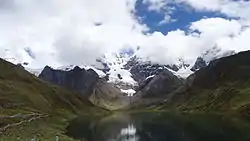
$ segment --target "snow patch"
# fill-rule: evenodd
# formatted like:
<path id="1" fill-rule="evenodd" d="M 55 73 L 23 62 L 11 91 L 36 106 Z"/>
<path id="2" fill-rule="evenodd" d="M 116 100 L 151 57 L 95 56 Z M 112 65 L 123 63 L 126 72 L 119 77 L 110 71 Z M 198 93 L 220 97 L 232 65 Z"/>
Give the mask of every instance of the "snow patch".
<path id="1" fill-rule="evenodd" d="M 129 95 L 127 96 L 132 96 L 137 92 L 135 90 L 131 89 L 126 90 L 122 89 L 121 88 L 122 93 L 125 93 Z"/>
<path id="2" fill-rule="evenodd" d="M 155 75 L 150 75 L 152 76 L 148 76 L 146 79 L 146 80 L 149 79 L 153 78 Z"/>
<path id="3" fill-rule="evenodd" d="M 122 83 L 127 84 L 135 86 L 138 83 L 132 78 L 132 74 L 127 70 L 123 69 L 117 67 L 115 70 L 114 68 L 112 69 L 108 72 L 109 76 L 109 81 L 107 82 L 113 83 L 117 83 L 115 84 Z"/>
<path id="4" fill-rule="evenodd" d="M 57 70 L 68 71 L 72 70 L 77 66 L 75 65 L 70 65 L 66 66 L 62 66 L 55 69 Z"/>
<path id="5" fill-rule="evenodd" d="M 189 77 L 189 76 L 195 72 L 191 71 L 191 69 L 189 68 L 185 68 L 187 69 L 183 68 L 181 69 L 176 72 L 175 71 L 175 75 L 179 76 L 180 77 L 185 79 Z"/>
<path id="6" fill-rule="evenodd" d="M 95 71 L 99 76 L 101 78 L 105 77 L 106 75 L 103 71 L 99 70 L 94 67 L 90 66 L 89 66 L 82 67 L 86 70 L 87 70 L 91 69 Z"/>
<path id="7" fill-rule="evenodd" d="M 25 67 L 25 70 L 31 73 L 32 74 L 33 74 L 38 77 L 41 73 L 43 70 L 44 69 L 33 69 Z"/>
<path id="8" fill-rule="evenodd" d="M 20 63 L 21 65 L 21 62 L 14 58 L 3 58 L 4 60 L 11 63 L 16 65 Z"/>
<path id="9" fill-rule="evenodd" d="M 107 82 L 118 84 L 122 83 L 125 84 L 134 86 L 138 84 L 137 83 L 132 77 L 132 75 L 129 70 L 124 69 L 124 65 L 126 64 L 130 57 L 125 55 L 113 54 L 106 54 L 105 57 L 106 60 L 105 60 L 108 65 L 108 66 L 110 69 L 108 73 L 107 73 L 109 76 L 109 81 Z"/>
<path id="10" fill-rule="evenodd" d="M 98 74 L 100 78 L 107 76 L 106 75 L 103 71 L 99 70 L 94 67 L 86 65 L 83 65 L 78 67 L 83 68 L 86 70 L 92 69 Z M 71 65 L 67 66 L 64 66 L 56 68 L 59 70 L 68 71 L 72 70 L 77 66 L 75 65 Z"/>

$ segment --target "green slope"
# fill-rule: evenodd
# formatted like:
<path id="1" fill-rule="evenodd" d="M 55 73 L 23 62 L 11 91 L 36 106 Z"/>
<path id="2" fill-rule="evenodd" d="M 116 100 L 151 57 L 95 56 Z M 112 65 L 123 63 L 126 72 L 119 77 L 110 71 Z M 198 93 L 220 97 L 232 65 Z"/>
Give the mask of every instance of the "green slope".
<path id="1" fill-rule="evenodd" d="M 167 102 L 160 103 L 159 105 L 152 107 L 162 110 L 173 110 L 193 112 L 205 112 L 228 113 L 234 113 L 246 115 L 249 115 L 250 111 L 250 51 L 246 51 L 229 57 L 222 58 L 218 60 L 211 62 L 209 66 L 196 72 L 195 74 L 189 77 L 187 81 L 186 86 L 181 87 L 177 92 L 173 94 L 171 98 L 167 100 Z"/>
<path id="2" fill-rule="evenodd" d="M 66 138 L 62 133 L 63 128 L 66 126 L 67 120 L 73 117 L 78 114 L 100 114 L 105 113 L 105 111 L 95 107 L 93 104 L 86 100 L 78 94 L 42 81 L 37 78 L 23 69 L 5 61 L 0 58 L 0 140 L 16 140 L 20 138 L 22 140 L 31 140 L 32 136 L 37 136 L 44 140 L 55 138 L 56 134 Z"/>

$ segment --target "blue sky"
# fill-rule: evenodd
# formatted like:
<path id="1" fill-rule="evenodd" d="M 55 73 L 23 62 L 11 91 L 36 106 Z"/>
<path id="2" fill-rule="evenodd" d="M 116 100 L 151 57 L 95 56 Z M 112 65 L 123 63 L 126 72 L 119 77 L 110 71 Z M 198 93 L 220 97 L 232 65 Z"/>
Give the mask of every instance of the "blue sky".
<path id="1" fill-rule="evenodd" d="M 167 6 L 169 7 L 166 7 L 166 10 L 161 10 L 160 12 L 156 11 L 149 10 L 149 4 L 143 3 L 143 0 L 138 0 L 136 4 L 136 11 L 135 15 L 139 18 L 141 23 L 145 24 L 149 27 L 150 31 L 149 32 L 151 33 L 157 31 L 161 32 L 166 35 L 169 31 L 173 31 L 178 29 L 186 31 L 188 30 L 188 26 L 193 22 L 198 21 L 201 19 L 205 18 L 209 18 L 218 17 L 226 19 L 232 19 L 230 18 L 225 15 L 218 12 L 206 11 L 199 11 L 195 10 L 188 6 L 183 4 L 172 4 Z M 176 21 L 160 24 L 161 21 L 164 20 L 165 15 L 168 11 L 167 10 L 169 9 L 173 9 L 169 15 L 170 15 L 172 20 L 173 19 Z"/>

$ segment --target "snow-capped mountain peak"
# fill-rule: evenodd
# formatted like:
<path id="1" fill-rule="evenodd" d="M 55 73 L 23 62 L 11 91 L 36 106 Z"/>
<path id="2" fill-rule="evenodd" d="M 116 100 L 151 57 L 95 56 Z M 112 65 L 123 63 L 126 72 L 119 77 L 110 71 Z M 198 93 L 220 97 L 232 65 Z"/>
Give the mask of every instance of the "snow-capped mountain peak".
<path id="1" fill-rule="evenodd" d="M 115 84 L 116 86 L 120 88 L 122 92 L 129 94 L 134 93 L 137 86 L 139 86 L 141 82 L 145 80 L 150 79 L 156 76 L 163 71 L 167 70 L 171 72 L 175 75 L 181 78 L 187 78 L 191 74 L 199 69 L 207 66 L 210 61 L 217 59 L 222 57 L 231 55 L 236 53 L 233 51 L 227 50 L 223 50 L 216 46 L 206 51 L 199 56 L 197 58 L 196 62 L 190 62 L 181 58 L 179 58 L 176 64 L 159 64 L 152 62 L 149 60 L 138 57 L 136 54 L 116 53 L 112 53 L 106 54 L 96 59 L 95 63 L 91 64 L 80 64 L 79 67 L 87 70 L 92 69 L 98 74 L 100 78 L 107 77 L 107 82 Z M 26 70 L 36 75 L 37 76 L 41 73 L 42 69 L 30 69 L 23 61 L 22 64 Z M 77 65 L 70 65 L 54 68 L 58 70 L 69 71 L 75 68 Z M 6 58 L 5 60 L 9 61 L 15 64 L 20 64 L 19 60 L 12 58 Z"/>

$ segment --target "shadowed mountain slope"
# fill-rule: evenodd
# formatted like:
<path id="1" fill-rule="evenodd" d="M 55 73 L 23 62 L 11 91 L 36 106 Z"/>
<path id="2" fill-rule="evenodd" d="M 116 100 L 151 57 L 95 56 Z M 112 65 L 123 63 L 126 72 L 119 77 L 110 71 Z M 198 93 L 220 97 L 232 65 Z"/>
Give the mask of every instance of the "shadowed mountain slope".
<path id="1" fill-rule="evenodd" d="M 156 107 L 160 109 L 172 109 L 184 111 L 214 112 L 227 112 L 236 111 L 247 116 L 250 112 L 250 72 L 250 51 L 246 51 L 232 56 L 226 57 L 216 60 L 212 61 L 208 66 L 198 71 L 189 77 L 186 82 L 185 86 L 183 86 L 169 98 L 162 103 L 159 103 Z"/>

